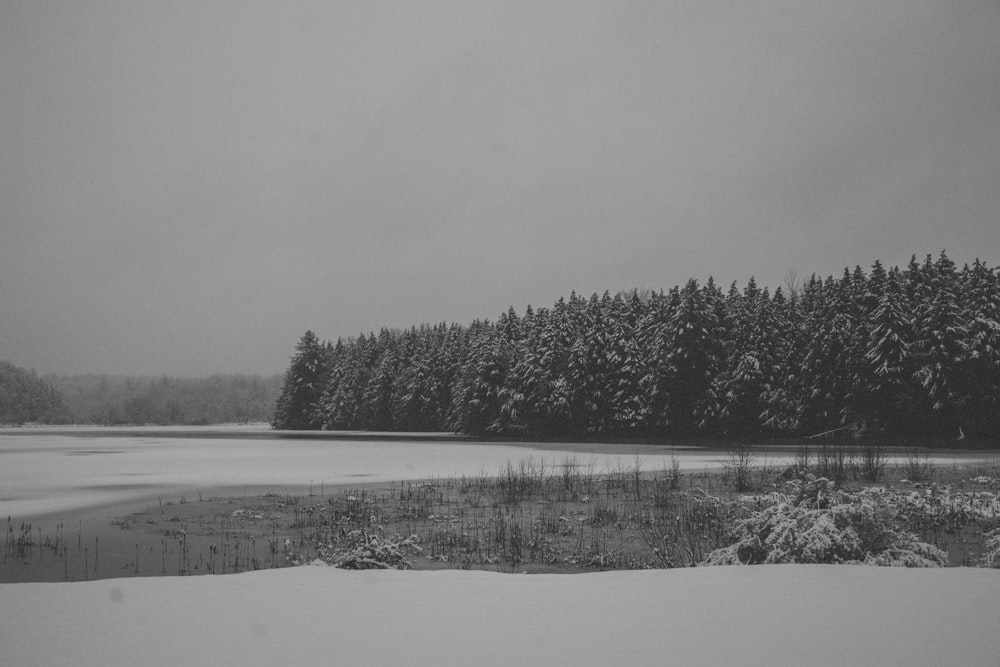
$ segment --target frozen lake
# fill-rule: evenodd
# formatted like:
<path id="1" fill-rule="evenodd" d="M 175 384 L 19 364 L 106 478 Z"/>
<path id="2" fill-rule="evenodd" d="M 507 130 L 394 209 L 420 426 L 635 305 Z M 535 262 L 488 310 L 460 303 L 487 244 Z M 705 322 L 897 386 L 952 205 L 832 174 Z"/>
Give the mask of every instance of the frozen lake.
<path id="1" fill-rule="evenodd" d="M 93 427 L 0 429 L 0 515 L 23 519 L 54 512 L 186 493 L 213 492 L 223 488 L 331 486 L 497 473 L 502 467 L 529 457 L 550 467 L 560 465 L 573 456 L 580 465 L 593 466 L 596 473 L 634 466 L 637 456 L 643 471 L 654 471 L 670 466 L 675 456 L 682 470 L 721 468 L 728 459 L 724 451 L 695 448 L 642 445 L 548 444 L 529 445 L 464 441 L 460 438 L 429 439 L 425 434 L 374 434 L 339 435 L 337 440 L 317 438 L 315 434 L 276 433 L 264 425 L 204 427 L 157 427 L 110 429 Z M 788 465 L 794 457 L 790 453 L 755 451 L 756 464 Z M 951 455 L 934 460 L 953 462 L 982 458 Z"/>
<path id="2" fill-rule="evenodd" d="M 425 439 L 415 435 L 413 440 L 361 438 L 328 440 L 304 437 L 280 438 L 264 425 L 253 426 L 201 427 L 195 429 L 155 427 L 115 430 L 97 428 L 47 429 L 0 429 L 0 516 L 29 517 L 54 512 L 172 494 L 242 487 L 295 487 L 425 479 L 439 477 L 497 473 L 509 461 L 515 463 L 529 456 L 544 460 L 547 466 L 558 465 L 574 455 L 583 466 L 593 463 L 596 471 L 634 465 L 637 454 L 645 471 L 669 466 L 674 455 L 684 469 L 717 467 L 723 463 L 724 453 L 687 449 L 665 450 L 660 454 L 635 453 L 644 448 L 622 445 L 620 455 L 597 454 L 504 444 Z"/>

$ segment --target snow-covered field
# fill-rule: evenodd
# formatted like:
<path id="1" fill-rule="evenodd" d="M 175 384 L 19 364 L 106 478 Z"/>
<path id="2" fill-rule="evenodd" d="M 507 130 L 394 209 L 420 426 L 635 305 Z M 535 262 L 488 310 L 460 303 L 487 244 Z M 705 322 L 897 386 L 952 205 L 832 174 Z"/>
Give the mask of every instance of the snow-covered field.
<path id="1" fill-rule="evenodd" d="M 0 665 L 297 665 L 301 664 L 432 665 L 1000 665 L 1000 571 L 981 569 L 908 570 L 857 566 L 799 566 L 795 565 L 524 576 L 481 572 L 354 572 L 319 566 L 220 576 L 110 579 L 78 583 L 0 584 Z M 0 513 L 20 516 L 138 498 L 163 489 L 275 484 L 333 484 L 495 472 L 508 461 L 531 455 L 557 465 L 567 452 L 460 443 L 352 442 L 257 439 L 20 435 L 0 434 Z M 677 451 L 682 468 L 721 466 L 721 456 Z M 641 456 L 645 470 L 670 464 L 671 453 Z M 616 458 L 596 455 L 597 468 L 617 465 Z"/>
<path id="2" fill-rule="evenodd" d="M 67 584 L 8 584 L 0 588 L 0 663 L 5 665 L 144 666 L 211 665 L 397 665 L 418 666 L 475 665 L 930 665 L 997 666 L 1000 653 L 997 613 L 1000 579 L 996 570 L 956 569 L 930 571 L 850 566 L 756 566 L 570 575 L 509 575 L 479 572 L 353 572 L 321 566 L 212 577 L 119 579 Z"/>

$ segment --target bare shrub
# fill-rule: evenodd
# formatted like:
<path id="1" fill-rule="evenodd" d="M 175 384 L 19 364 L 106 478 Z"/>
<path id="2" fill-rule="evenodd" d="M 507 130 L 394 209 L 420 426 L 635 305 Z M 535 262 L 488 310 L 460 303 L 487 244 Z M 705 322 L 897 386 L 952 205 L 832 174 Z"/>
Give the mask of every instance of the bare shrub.
<path id="1" fill-rule="evenodd" d="M 887 461 L 884 450 L 881 444 L 877 443 L 869 443 L 864 445 L 861 451 L 859 470 L 861 478 L 870 482 L 878 482 L 882 477 Z"/>
<path id="2" fill-rule="evenodd" d="M 921 455 L 918 451 L 914 449 L 909 452 L 904 460 L 899 467 L 900 474 L 907 480 L 914 482 L 921 482 L 930 481 L 933 477 L 935 473 L 935 465 L 926 454 Z"/>
<path id="3" fill-rule="evenodd" d="M 743 443 L 738 443 L 734 448 L 729 451 L 727 460 L 724 466 L 726 473 L 732 476 L 735 489 L 738 491 L 748 491 L 752 489 L 752 473 L 755 462 L 755 458 L 752 453 L 750 445 Z"/>

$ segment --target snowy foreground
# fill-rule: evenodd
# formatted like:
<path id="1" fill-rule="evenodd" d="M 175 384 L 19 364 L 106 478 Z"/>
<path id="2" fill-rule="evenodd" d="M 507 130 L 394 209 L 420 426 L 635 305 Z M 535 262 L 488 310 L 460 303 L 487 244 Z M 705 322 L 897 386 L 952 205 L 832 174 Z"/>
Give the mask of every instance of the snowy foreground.
<path id="1" fill-rule="evenodd" d="M 527 576 L 480 572 L 353 572 L 321 566 L 223 576 L 118 579 L 78 583 L 5 584 L 0 590 L 0 662 L 6 665 L 240 665 L 364 664 L 369 665 L 967 665 L 997 665 L 1000 658 L 997 606 L 1000 595 L 1000 571 L 974 569 L 912 570 L 855 566 L 810 566 L 789 565 Z"/>

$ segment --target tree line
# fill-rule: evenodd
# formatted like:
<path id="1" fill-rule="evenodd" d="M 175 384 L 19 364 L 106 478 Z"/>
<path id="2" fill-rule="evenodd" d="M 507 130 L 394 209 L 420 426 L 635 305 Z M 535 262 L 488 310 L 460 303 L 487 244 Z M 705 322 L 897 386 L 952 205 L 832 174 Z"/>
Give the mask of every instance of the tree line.
<path id="1" fill-rule="evenodd" d="M 519 315 L 512 308 L 493 321 L 477 320 L 467 326 L 438 324 L 322 342 L 310 330 L 298 341 L 271 422 L 276 429 L 436 430 L 537 438 L 590 437 L 651 437 L 696 433 L 734 437 L 813 434 L 842 429 L 897 435 L 994 438 L 1000 435 L 1000 272 L 978 260 L 960 269 L 943 253 L 886 270 L 878 260 L 867 273 L 858 266 L 837 278 L 811 276 L 807 281 L 771 291 L 751 279 L 740 289 L 735 282 L 725 291 L 710 278 L 703 286 L 693 279 L 666 292 L 576 295 Z"/>
<path id="2" fill-rule="evenodd" d="M 199 425 L 225 423 L 267 422 L 270 418 L 282 386 L 281 375 L 265 377 L 255 375 L 219 374 L 200 378 L 129 376 L 91 374 L 72 376 L 53 376 L 48 380 L 60 392 L 72 422 L 108 425 Z"/>
<path id="3" fill-rule="evenodd" d="M 22 424 L 26 422 L 63 423 L 69 420 L 68 411 L 58 390 L 49 382 L 39 377 L 35 371 L 22 368 L 5 361 L 0 361 L 0 424 Z"/>
<path id="4" fill-rule="evenodd" d="M 277 399 L 283 385 L 281 376 L 233 375 L 218 374 L 203 378 L 190 378 L 104 375 L 100 374 L 66 376 L 48 375 L 40 378 L 35 371 L 18 367 L 8 362 L 0 362 L 0 424 L 44 423 L 48 424 L 155 425 L 200 425 L 226 423 L 267 422 L 272 416 Z"/>

